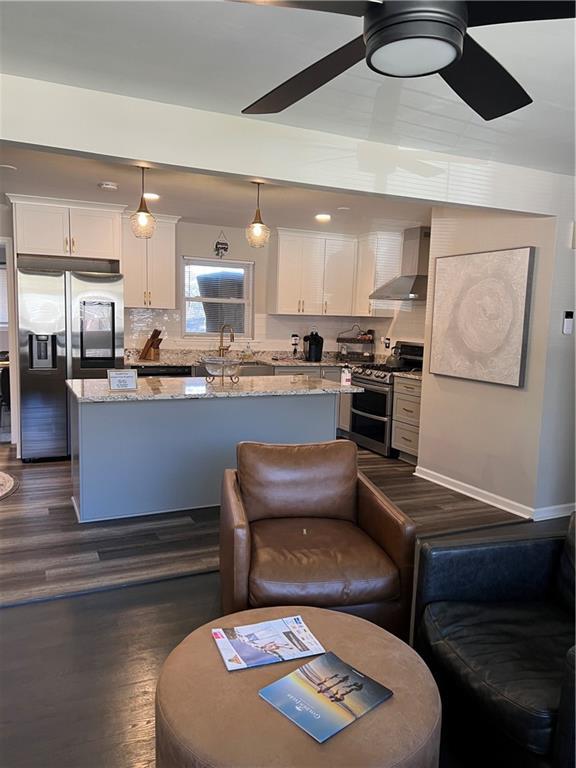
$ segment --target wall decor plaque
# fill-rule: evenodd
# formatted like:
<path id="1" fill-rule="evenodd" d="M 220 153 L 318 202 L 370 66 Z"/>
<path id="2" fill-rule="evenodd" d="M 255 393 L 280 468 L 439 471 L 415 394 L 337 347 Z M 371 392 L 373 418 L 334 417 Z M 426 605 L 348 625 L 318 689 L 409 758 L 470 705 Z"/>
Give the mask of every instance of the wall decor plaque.
<path id="1" fill-rule="evenodd" d="M 430 360 L 430 373 L 522 388 L 524 381 L 531 287 L 535 248 L 527 246 L 513 249 L 437 257 L 435 261 L 435 281 Z"/>

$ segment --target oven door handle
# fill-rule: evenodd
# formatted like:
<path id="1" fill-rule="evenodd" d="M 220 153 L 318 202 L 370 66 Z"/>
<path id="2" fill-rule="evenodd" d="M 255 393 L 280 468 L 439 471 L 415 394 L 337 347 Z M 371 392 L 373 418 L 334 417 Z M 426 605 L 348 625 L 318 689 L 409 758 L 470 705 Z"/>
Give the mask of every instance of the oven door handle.
<path id="1" fill-rule="evenodd" d="M 368 391 L 380 394 L 389 395 L 392 393 L 392 385 L 383 385 L 371 386 L 363 382 L 354 382 L 354 379 L 351 384 L 362 387 L 366 391 Z M 356 394 L 362 394 L 361 392 Z"/>
<path id="2" fill-rule="evenodd" d="M 363 412 L 353 408 L 351 408 L 351 412 L 358 415 L 369 419 L 376 420 L 382 422 L 387 422 L 390 420 L 389 417 L 376 416 L 376 415 Z"/>

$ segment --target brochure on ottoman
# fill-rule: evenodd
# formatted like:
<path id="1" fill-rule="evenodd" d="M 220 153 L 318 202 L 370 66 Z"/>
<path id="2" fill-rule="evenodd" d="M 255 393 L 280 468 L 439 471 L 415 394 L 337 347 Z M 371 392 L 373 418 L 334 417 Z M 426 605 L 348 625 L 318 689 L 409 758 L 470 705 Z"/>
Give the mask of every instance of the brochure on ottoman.
<path id="1" fill-rule="evenodd" d="M 286 661 L 324 653 L 325 650 L 312 633 L 299 615 L 275 620 L 230 628 L 212 628 L 212 635 L 227 668 L 230 671 Z"/>
<path id="2" fill-rule="evenodd" d="M 320 743 L 325 741 L 372 709 L 391 697 L 394 692 L 345 663 L 337 656 L 330 652 L 308 663 L 286 676 L 260 690 L 258 694 Z"/>

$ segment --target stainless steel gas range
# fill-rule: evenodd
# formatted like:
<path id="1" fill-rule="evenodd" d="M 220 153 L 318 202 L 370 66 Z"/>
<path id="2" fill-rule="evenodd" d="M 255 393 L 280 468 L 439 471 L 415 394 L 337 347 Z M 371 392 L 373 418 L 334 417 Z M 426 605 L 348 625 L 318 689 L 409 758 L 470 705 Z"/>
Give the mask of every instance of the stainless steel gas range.
<path id="1" fill-rule="evenodd" d="M 349 438 L 361 446 L 387 457 L 397 455 L 391 446 L 392 414 L 394 378 L 394 372 L 405 371 L 422 371 L 423 345 L 410 342 L 398 342 L 390 363 L 370 363 L 352 368 L 352 383 L 364 388 L 364 392 L 353 394 L 352 399 Z"/>

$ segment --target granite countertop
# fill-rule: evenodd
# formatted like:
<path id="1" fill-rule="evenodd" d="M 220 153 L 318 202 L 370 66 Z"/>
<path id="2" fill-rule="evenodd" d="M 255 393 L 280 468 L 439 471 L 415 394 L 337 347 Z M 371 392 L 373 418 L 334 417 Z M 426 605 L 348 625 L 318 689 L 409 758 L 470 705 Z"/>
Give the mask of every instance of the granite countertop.
<path id="1" fill-rule="evenodd" d="M 335 358 L 336 353 L 326 353 L 335 357 L 327 356 L 318 362 L 309 362 L 303 359 L 300 352 L 298 357 L 294 358 L 290 352 L 257 352 L 254 357 L 244 361 L 248 364 L 270 365 L 276 367 L 310 366 L 315 367 L 321 366 L 328 367 L 341 367 L 346 364 Z M 140 360 L 132 355 L 125 357 L 125 366 L 159 366 L 182 365 L 201 365 L 203 356 L 218 355 L 217 351 L 202 350 L 187 351 L 168 350 L 161 352 L 159 361 Z M 230 351 L 229 356 L 236 359 L 241 359 L 241 355 Z"/>
<path id="2" fill-rule="evenodd" d="M 344 385 L 324 379 L 300 375 L 291 376 L 286 375 L 279 377 L 268 376 L 254 377 L 241 377 L 238 383 L 234 384 L 229 380 L 225 380 L 223 385 L 218 382 L 208 383 L 205 378 L 181 377 L 152 377 L 138 378 L 138 390 L 110 391 L 106 379 L 67 380 L 67 386 L 80 403 L 94 403 L 157 400 L 223 398 L 268 396 L 293 396 L 349 393 L 362 392 L 363 388 L 351 385 Z"/>
<path id="3" fill-rule="evenodd" d="M 413 379 L 420 381 L 422 380 L 422 372 L 412 372 L 406 371 L 404 372 L 395 372 L 394 375 L 396 377 L 408 378 Z"/>

